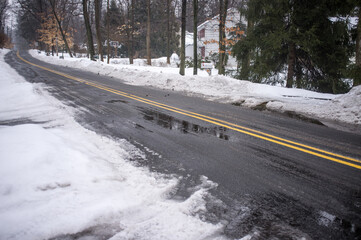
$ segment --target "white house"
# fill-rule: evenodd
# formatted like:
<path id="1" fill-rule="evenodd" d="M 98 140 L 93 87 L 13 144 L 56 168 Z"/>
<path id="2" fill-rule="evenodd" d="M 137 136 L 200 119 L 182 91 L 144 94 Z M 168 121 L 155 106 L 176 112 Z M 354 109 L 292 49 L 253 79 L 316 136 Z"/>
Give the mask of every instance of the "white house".
<path id="1" fill-rule="evenodd" d="M 185 56 L 191 58 L 193 58 L 193 33 L 191 33 L 187 31 L 186 30 L 185 46 Z"/>
<path id="2" fill-rule="evenodd" d="M 193 33 L 186 31 L 185 46 L 185 54 L 186 58 L 190 58 L 193 59 L 193 52 L 194 54 L 193 45 L 194 40 L 193 37 Z M 203 43 L 198 40 L 197 42 L 198 50 L 197 49 L 198 54 L 200 54 L 200 50 L 199 46 Z"/>
<path id="3" fill-rule="evenodd" d="M 203 58 L 211 56 L 214 53 L 218 53 L 219 47 L 219 14 L 211 19 L 206 21 L 198 26 L 197 29 L 199 42 L 198 46 L 200 49 L 200 53 Z M 241 19 L 240 12 L 235 8 L 231 8 L 227 10 L 227 16 L 225 26 L 226 30 L 237 26 L 242 20 L 242 23 L 247 23 L 244 17 Z M 228 62 L 227 66 L 235 67 L 237 64 L 236 59 L 231 56 L 229 56 Z M 231 36 L 227 30 L 226 32 L 226 37 L 228 38 Z"/>

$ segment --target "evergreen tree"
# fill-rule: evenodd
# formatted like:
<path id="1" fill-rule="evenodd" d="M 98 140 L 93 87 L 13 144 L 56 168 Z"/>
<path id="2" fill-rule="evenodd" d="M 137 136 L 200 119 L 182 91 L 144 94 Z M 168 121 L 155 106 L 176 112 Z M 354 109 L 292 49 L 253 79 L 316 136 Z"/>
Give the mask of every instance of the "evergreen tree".
<path id="1" fill-rule="evenodd" d="M 251 23 L 244 38 L 235 45 L 233 53 L 242 64 L 242 77 L 249 75 L 250 79 L 256 82 L 275 82 L 280 74 L 286 74 L 287 87 L 292 87 L 296 77 L 296 86 L 319 91 L 336 93 L 347 88 L 341 80 L 345 75 L 351 54 L 350 49 L 351 43 L 346 21 L 335 17 L 338 13 L 337 4 L 331 4 L 326 0 L 306 0 L 302 1 L 278 0 L 263 1 L 259 0 L 249 0 L 246 16 Z M 253 62 L 249 66 L 248 62 Z"/>

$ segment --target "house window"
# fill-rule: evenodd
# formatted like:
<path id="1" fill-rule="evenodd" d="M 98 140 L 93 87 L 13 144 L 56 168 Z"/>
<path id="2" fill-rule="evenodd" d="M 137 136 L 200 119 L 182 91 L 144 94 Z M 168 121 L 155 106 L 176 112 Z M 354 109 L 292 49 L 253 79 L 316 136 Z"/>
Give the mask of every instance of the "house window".
<path id="1" fill-rule="evenodd" d="M 203 47 L 205 46 L 201 47 L 201 55 L 203 59 L 205 56 L 205 47 Z"/>
<path id="2" fill-rule="evenodd" d="M 205 36 L 205 29 L 203 29 L 198 32 L 198 37 L 200 38 L 204 38 Z"/>

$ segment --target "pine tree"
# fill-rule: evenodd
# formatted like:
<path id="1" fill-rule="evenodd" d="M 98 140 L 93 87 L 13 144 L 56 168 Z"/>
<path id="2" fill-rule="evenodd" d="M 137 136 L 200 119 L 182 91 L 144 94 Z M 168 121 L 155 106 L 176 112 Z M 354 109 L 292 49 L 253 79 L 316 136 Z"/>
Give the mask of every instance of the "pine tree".
<path id="1" fill-rule="evenodd" d="M 293 87 L 295 77 L 297 86 L 324 92 L 336 92 L 345 90 L 345 85 L 341 80 L 344 76 L 350 56 L 350 38 L 345 21 L 332 19 L 338 14 L 337 8 L 326 0 L 308 0 L 302 1 L 274 0 L 265 1 L 257 0 L 249 0 L 247 14 L 248 22 L 252 22 L 252 28 L 247 29 L 247 35 L 233 47 L 233 53 L 242 64 L 241 74 L 247 77 L 249 71 L 250 79 L 256 82 L 275 82 L 280 74 L 286 73 L 287 87 Z M 248 55 L 251 59 L 252 64 L 248 65 Z"/>

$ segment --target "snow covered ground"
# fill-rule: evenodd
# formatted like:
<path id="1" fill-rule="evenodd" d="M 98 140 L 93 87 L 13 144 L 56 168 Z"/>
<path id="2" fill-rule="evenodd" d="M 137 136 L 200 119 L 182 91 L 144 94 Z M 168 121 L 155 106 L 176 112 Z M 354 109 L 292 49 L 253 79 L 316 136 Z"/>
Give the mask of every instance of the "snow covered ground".
<path id="1" fill-rule="evenodd" d="M 1 74 L 0 85 L 0 239 L 46 239 L 58 236 L 91 240 L 107 238 L 116 239 L 195 239 L 225 239 L 221 234 L 223 228 L 223 224 L 213 224 L 202 221 L 199 213 L 205 210 L 205 197 L 210 186 L 216 186 L 204 177 L 203 182 L 208 187 L 200 187 L 185 201 L 169 199 L 176 189 L 179 178 L 175 176 L 169 176 L 153 173 L 145 168 L 134 166 L 129 160 L 135 158 L 145 158 L 144 154 L 125 140 L 100 136 L 80 126 L 73 118 L 76 110 L 62 104 L 46 92 L 45 85 L 28 83 L 3 61 L 6 50 L 0 50 L 0 70 Z M 89 62 L 85 60 L 78 60 L 79 64 Z"/>
<path id="2" fill-rule="evenodd" d="M 47 56 L 43 53 L 39 54 L 36 50 L 29 50 L 32 56 L 49 63 L 91 71 L 103 75 L 111 76 L 120 81 L 133 85 L 140 85 L 149 86 L 183 92 L 190 95 L 202 96 L 209 100 L 232 103 L 237 103 L 243 106 L 252 107 L 263 104 L 267 109 L 280 112 L 291 111 L 308 117 L 315 118 L 322 121 L 334 121 L 348 124 L 361 125 L 361 86 L 353 88 L 349 93 L 339 95 L 325 94 L 299 89 L 289 89 L 282 87 L 252 83 L 248 81 L 242 81 L 227 77 L 217 75 L 217 71 L 214 69 L 211 77 L 204 71 L 200 70 L 198 76 L 192 76 L 193 68 L 186 69 L 186 76 L 179 76 L 179 71 L 174 62 L 170 66 L 166 66 L 165 62 L 165 58 L 153 59 L 153 66 L 147 66 L 145 59 L 136 59 L 134 65 L 128 65 L 128 59 L 112 59 L 110 65 L 100 62 L 96 62 L 83 58 L 74 58 L 72 59 L 65 55 L 65 59 L 60 59 L 57 57 Z"/>

